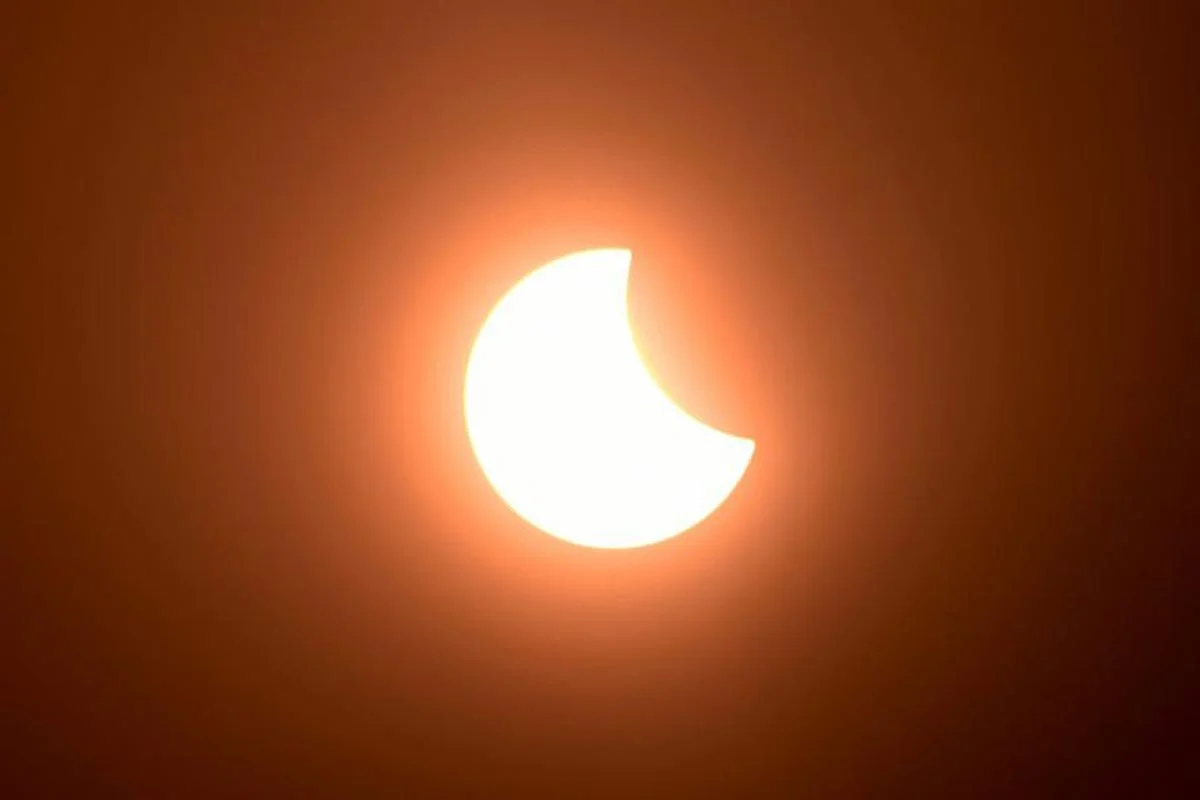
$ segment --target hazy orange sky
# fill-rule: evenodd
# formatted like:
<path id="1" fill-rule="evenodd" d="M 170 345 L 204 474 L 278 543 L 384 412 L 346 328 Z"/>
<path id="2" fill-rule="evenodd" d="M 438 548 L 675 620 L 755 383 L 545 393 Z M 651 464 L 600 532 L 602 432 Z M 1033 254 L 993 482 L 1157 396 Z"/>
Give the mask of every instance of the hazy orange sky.
<path id="1" fill-rule="evenodd" d="M 0 11 L 3 360 L 4 693 L 9 736 L 0 787 L 3 796 L 810 797 L 1155 795 L 1184 785 L 1190 758 L 1192 503 L 1188 274 L 1196 188 L 1185 165 L 1198 138 L 1184 16 L 1129 3 L 950 4 L 394 3 L 190 4 L 44 2 Z M 642 551 L 596 553 L 541 535 L 504 506 L 473 461 L 463 422 L 463 381 L 470 344 L 497 298 L 528 270 L 566 252 L 605 245 L 631 248 L 630 316 L 639 347 L 673 399 L 703 421 L 756 440 L 755 459 L 723 512 L 687 535 Z"/>

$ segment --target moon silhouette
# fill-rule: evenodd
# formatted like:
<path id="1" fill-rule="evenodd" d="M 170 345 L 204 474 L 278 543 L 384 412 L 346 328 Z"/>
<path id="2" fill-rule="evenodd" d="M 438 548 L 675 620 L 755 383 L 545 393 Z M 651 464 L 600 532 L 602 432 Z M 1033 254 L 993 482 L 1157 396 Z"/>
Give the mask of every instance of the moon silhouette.
<path id="1" fill-rule="evenodd" d="M 525 276 L 495 305 L 475 340 L 467 365 L 464 399 L 467 432 L 477 460 L 491 486 L 514 512 L 542 531 L 572 543 L 597 548 L 634 548 L 659 542 L 691 528 L 714 512 L 738 485 L 753 455 L 755 442 L 708 427 L 679 408 L 656 383 L 637 350 L 628 319 L 627 290 L 631 251 L 612 248 L 579 252 L 557 259 Z"/>

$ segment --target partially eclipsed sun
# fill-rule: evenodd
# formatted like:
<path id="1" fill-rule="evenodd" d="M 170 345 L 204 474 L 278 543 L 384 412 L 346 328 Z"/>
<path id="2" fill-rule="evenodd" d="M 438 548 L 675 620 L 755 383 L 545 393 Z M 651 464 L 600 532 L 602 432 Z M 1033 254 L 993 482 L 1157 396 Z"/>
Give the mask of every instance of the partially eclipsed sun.
<path id="1" fill-rule="evenodd" d="M 478 335 L 468 361 L 464 397 L 467 430 L 477 461 L 496 492 L 522 518 L 547 533 L 576 544 L 599 548 L 633 548 L 659 542 L 695 526 L 723 503 L 743 476 L 754 451 L 754 442 L 713 429 L 682 411 L 657 385 L 638 353 L 628 319 L 626 296 L 631 252 L 623 249 L 599 249 L 567 255 L 532 272 L 516 284 L 495 306 Z"/>

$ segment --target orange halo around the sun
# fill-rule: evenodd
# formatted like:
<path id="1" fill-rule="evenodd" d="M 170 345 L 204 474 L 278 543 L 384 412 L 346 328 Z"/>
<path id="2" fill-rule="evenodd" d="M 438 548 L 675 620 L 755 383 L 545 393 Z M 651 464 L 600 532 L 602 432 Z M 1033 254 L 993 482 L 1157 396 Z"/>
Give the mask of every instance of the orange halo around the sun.
<path id="1" fill-rule="evenodd" d="M 579 252 L 551 262 L 524 277 L 496 305 L 477 336 L 468 362 L 464 399 L 467 430 L 476 457 L 492 487 L 517 514 L 546 533 L 580 545 L 601 548 L 633 548 L 660 542 L 693 527 L 720 506 L 738 484 L 753 454 L 755 443 L 708 427 L 677 407 L 655 382 L 638 353 L 629 324 L 626 301 L 630 251 L 616 248 Z"/>

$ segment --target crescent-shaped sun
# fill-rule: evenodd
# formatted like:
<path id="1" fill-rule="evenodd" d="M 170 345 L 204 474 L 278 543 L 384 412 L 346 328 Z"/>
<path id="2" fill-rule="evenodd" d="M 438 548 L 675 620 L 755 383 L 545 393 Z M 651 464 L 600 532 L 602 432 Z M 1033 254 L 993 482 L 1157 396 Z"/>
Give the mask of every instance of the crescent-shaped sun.
<path id="1" fill-rule="evenodd" d="M 599 548 L 633 548 L 665 540 L 698 524 L 724 502 L 740 480 L 753 456 L 754 441 L 715 430 L 682 411 L 657 384 L 638 353 L 628 319 L 627 292 L 630 250 L 612 248 L 579 252 L 556 260 L 523 277 L 494 307 L 476 338 L 467 365 L 464 399 L 467 432 L 476 457 L 489 483 L 514 512 L 542 531 L 576 544 Z"/>

